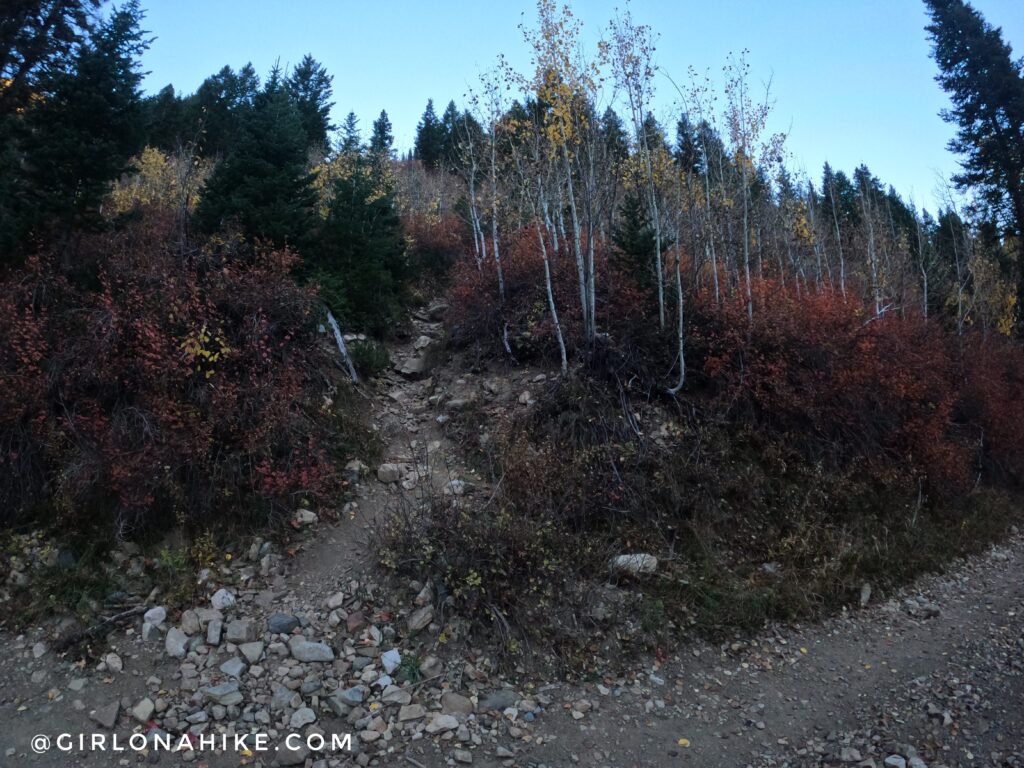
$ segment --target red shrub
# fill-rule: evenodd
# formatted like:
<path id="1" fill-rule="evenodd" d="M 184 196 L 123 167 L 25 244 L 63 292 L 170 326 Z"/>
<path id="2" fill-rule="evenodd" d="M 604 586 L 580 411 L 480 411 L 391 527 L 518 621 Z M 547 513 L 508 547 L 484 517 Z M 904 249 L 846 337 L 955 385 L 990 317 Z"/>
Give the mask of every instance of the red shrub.
<path id="1" fill-rule="evenodd" d="M 329 489 L 334 471 L 323 449 L 327 432 L 319 370 L 322 366 L 315 327 L 313 290 L 297 287 L 289 275 L 296 258 L 288 252 L 264 253 L 250 262 L 222 261 L 204 252 L 183 257 L 167 244 L 174 242 L 168 223 L 156 214 L 122 234 L 87 241 L 79 254 L 84 262 L 96 264 L 88 287 L 62 279 L 56 258 L 41 258 L 0 283 L 0 494 L 6 514 L 39 505 L 54 506 L 67 522 L 86 522 L 91 515 L 115 513 L 120 527 L 160 515 L 193 522 L 220 513 L 266 513 L 294 503 L 296 493 L 316 497 Z"/>

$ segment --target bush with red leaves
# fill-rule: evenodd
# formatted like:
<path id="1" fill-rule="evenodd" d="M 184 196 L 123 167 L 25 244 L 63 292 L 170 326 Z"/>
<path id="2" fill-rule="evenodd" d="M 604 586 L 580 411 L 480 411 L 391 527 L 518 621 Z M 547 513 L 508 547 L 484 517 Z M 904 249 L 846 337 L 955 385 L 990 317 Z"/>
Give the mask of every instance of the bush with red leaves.
<path id="1" fill-rule="evenodd" d="M 1024 352 L 1006 340 L 971 335 L 960 340 L 939 324 L 910 313 L 875 316 L 869 307 L 831 291 L 797 294 L 770 280 L 755 281 L 753 321 L 748 318 L 745 299 L 737 295 L 716 302 L 707 290 L 688 294 L 686 319 L 688 383 L 681 395 L 713 422 L 758 428 L 800 449 L 808 461 L 834 467 L 857 461 L 883 472 L 889 467 L 900 466 L 941 496 L 966 490 L 983 467 L 998 467 L 1018 474 L 1024 470 L 1024 433 L 1015 427 L 1024 421 Z M 543 265 L 534 230 L 528 228 L 506 237 L 503 262 L 506 287 L 506 304 L 499 305 L 494 263 L 478 266 L 469 258 L 454 265 L 450 293 L 454 340 L 488 341 L 498 355 L 506 332 L 515 353 L 554 358 L 556 349 L 545 290 Z M 675 337 L 658 329 L 656 307 L 642 289 L 598 252 L 598 316 L 617 365 L 631 368 L 621 379 L 644 380 L 640 389 L 663 392 L 674 364 Z M 553 256 L 553 284 L 567 343 L 578 348 L 579 306 L 574 265 L 569 254 Z"/>
<path id="2" fill-rule="evenodd" d="M 121 233 L 86 240 L 77 253 L 74 279 L 54 256 L 42 255 L 0 283 L 0 508 L 7 519 L 24 513 L 72 526 L 116 525 L 119 534 L 132 535 L 145 526 L 204 525 L 229 517 L 264 522 L 304 498 L 315 499 L 330 491 L 335 481 L 334 461 L 327 451 L 335 424 L 322 370 L 327 370 L 316 332 L 314 289 L 297 286 L 289 275 L 296 258 L 287 251 L 265 252 L 248 259 L 221 258 L 202 251 L 182 256 L 173 245 L 172 222 L 153 211 Z"/>

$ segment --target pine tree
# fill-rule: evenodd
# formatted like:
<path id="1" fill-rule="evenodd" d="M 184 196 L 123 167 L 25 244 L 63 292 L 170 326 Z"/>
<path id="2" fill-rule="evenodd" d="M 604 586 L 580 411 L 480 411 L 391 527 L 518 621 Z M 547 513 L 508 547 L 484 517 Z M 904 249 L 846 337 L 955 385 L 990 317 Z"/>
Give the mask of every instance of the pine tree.
<path id="1" fill-rule="evenodd" d="M 350 111 L 346 116 L 345 120 L 341 128 L 341 136 L 338 149 L 341 154 L 349 155 L 358 154 L 362 151 L 362 141 L 358 126 L 358 119 L 354 112 Z"/>
<path id="2" fill-rule="evenodd" d="M 409 275 L 401 226 L 391 186 L 378 167 L 362 154 L 356 154 L 342 176 L 335 181 L 329 211 L 317 244 L 309 260 L 309 274 L 321 287 L 321 295 L 334 312 L 345 320 L 346 326 L 376 333 L 386 330 L 397 307 L 399 294 Z"/>
<path id="3" fill-rule="evenodd" d="M 369 145 L 369 151 L 374 158 L 382 158 L 390 160 L 392 158 L 394 137 L 392 131 L 392 125 L 385 110 L 382 110 L 378 118 L 373 122 L 371 137 Z"/>
<path id="4" fill-rule="evenodd" d="M 314 219 L 315 193 L 311 185 L 313 177 L 307 170 L 307 145 L 300 115 L 278 72 L 274 71 L 257 97 L 251 111 L 243 119 L 236 145 L 214 172 L 206 186 L 196 216 L 202 230 L 209 234 L 233 224 L 248 241 L 257 239 L 276 246 L 288 244 L 301 248 L 308 243 Z"/>
<path id="5" fill-rule="evenodd" d="M 464 137 L 460 136 L 461 128 L 461 115 L 454 101 L 450 101 L 447 106 L 441 118 L 441 126 L 442 144 L 441 161 L 446 168 L 453 169 L 458 166 L 460 159 L 460 146 Z"/>
<path id="6" fill-rule="evenodd" d="M 427 105 L 418 126 L 415 141 L 415 157 L 427 168 L 433 170 L 439 168 L 444 149 L 444 130 L 443 126 L 436 116 L 432 99 L 428 99 Z"/>
<path id="7" fill-rule="evenodd" d="M 143 15 L 136 0 L 131 0 L 111 14 L 80 49 L 70 72 L 61 67 L 40 74 L 41 99 L 26 115 L 23 171 L 26 214 L 34 231 L 52 230 L 62 244 L 67 258 L 71 231 L 98 226 L 100 204 L 110 184 L 128 168 L 130 160 L 143 147 L 144 129 L 138 58 L 148 45 L 140 26 Z"/>
<path id="8" fill-rule="evenodd" d="M 248 63 L 236 73 L 227 65 L 216 74 L 206 79 L 187 103 L 187 124 L 189 133 L 188 140 L 196 132 L 201 131 L 200 151 L 205 157 L 225 156 L 233 147 L 239 135 L 240 127 L 251 110 L 260 90 L 259 79 L 252 65 Z"/>
<path id="9" fill-rule="evenodd" d="M 174 151 L 181 145 L 188 143 L 191 138 L 189 121 L 185 101 L 177 95 L 173 86 L 169 84 L 163 88 L 155 95 L 144 100 L 146 132 L 146 144 L 167 151 Z"/>
<path id="10" fill-rule="evenodd" d="M 1018 268 L 1018 318 L 1024 334 L 1024 250 L 1024 74 L 1021 61 L 1014 59 L 1010 45 L 1003 40 L 1001 30 L 993 27 L 969 4 L 961 0 L 925 0 L 932 22 L 927 28 L 933 40 L 933 55 L 940 69 L 937 80 L 950 95 L 954 108 L 942 113 L 944 119 L 957 125 L 957 135 L 950 143 L 950 149 L 964 156 L 961 172 L 954 180 L 959 186 L 977 190 L 1009 233 L 1016 237 Z"/>
<path id="11" fill-rule="evenodd" d="M 0 116 L 9 114 L 26 106 L 33 92 L 41 85 L 40 77 L 49 79 L 56 70 L 68 70 L 93 26 L 95 10 L 100 7 L 100 0 L 7 0 L 0 23 L 0 91 Z"/>
<path id="12" fill-rule="evenodd" d="M 330 121 L 330 116 L 333 77 L 308 53 L 295 68 L 286 83 L 287 89 L 295 101 L 307 139 L 307 147 L 324 152 L 328 145 L 328 135 L 334 128 Z"/>

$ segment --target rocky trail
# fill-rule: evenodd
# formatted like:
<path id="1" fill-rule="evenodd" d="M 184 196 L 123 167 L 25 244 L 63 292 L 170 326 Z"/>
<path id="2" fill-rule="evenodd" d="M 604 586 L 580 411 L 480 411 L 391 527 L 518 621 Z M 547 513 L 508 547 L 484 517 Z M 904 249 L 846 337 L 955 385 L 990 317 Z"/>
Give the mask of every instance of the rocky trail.
<path id="1" fill-rule="evenodd" d="M 416 768 L 463 765 L 527 768 L 667 766 L 870 766 L 890 768 L 1024 765 L 1024 538 L 1018 537 L 941 575 L 927 577 L 898 594 L 874 597 L 819 625 L 769 627 L 754 637 L 718 645 L 686 640 L 665 659 L 638 659 L 629 670 L 585 681 L 504 679 L 492 653 L 464 642 L 445 642 L 444 602 L 428 584 L 395 585 L 377 566 L 373 534 L 384 510 L 431 492 L 446 495 L 474 508 L 492 489 L 461 460 L 461 447 L 444 436 L 446 416 L 473 400 L 506 408 L 530 408 L 530 389 L 555 374 L 536 371 L 474 375 L 443 366 L 430 370 L 442 331 L 439 306 L 414 317 L 414 334 L 391 351 L 397 368 L 367 387 L 386 457 L 377 467 L 348 466 L 356 493 L 334 522 L 306 509 L 295 512 L 305 542 L 294 558 L 257 539 L 246 556 L 202 575 L 204 600 L 179 615 L 159 606 L 159 596 L 139 596 L 151 609 L 114 629 L 89 661 L 56 650 L 69 625 L 58 618 L 23 635 L 0 634 L 0 766 L 206 765 L 409 766 Z M 351 734 L 351 750 L 312 752 L 321 735 L 330 747 L 331 735 Z M 106 750 L 79 748 L 78 734 L 104 734 Z M 238 749 L 228 736 L 263 733 L 266 745 L 251 739 Z M 61 750 L 55 741 L 61 733 L 73 734 L 72 749 Z M 137 552 L 124 552 L 126 567 L 136 567 Z M 115 734 L 125 751 L 111 751 Z"/>

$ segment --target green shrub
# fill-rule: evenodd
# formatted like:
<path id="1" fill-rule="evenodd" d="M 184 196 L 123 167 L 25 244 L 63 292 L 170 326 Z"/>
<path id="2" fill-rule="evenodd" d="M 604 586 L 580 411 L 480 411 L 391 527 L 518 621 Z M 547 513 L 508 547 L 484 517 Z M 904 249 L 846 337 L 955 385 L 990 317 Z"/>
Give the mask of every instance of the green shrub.
<path id="1" fill-rule="evenodd" d="M 351 342 L 348 346 L 349 352 L 357 372 L 365 378 L 373 378 L 385 371 L 391 366 L 391 359 L 386 347 L 382 344 L 376 341 L 368 339 L 361 339 Z"/>

